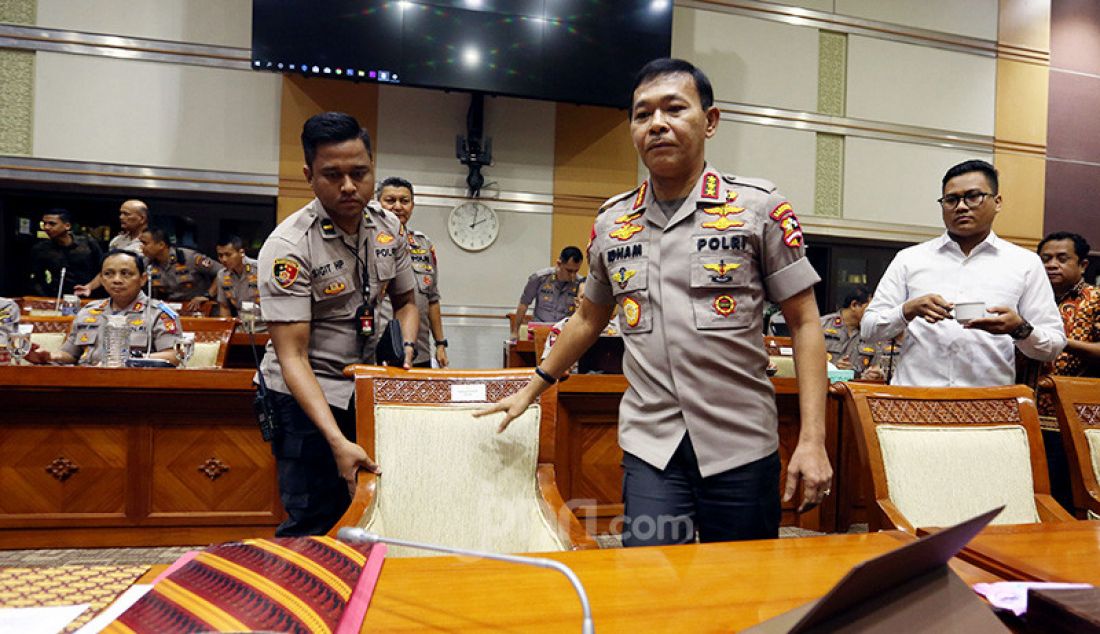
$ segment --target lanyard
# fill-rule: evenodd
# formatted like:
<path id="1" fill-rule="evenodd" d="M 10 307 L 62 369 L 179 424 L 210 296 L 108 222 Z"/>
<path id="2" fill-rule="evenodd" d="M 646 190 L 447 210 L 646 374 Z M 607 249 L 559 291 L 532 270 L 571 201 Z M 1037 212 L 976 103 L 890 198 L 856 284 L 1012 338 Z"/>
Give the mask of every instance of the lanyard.
<path id="1" fill-rule="evenodd" d="M 368 257 L 360 258 L 359 254 L 360 250 L 358 243 L 358 234 L 356 237 L 356 245 L 353 249 L 341 236 L 340 241 L 348 252 L 352 255 L 355 261 L 355 274 L 360 280 L 362 296 L 365 303 L 369 303 L 370 296 Z M 361 227 L 359 231 L 364 231 Z"/>

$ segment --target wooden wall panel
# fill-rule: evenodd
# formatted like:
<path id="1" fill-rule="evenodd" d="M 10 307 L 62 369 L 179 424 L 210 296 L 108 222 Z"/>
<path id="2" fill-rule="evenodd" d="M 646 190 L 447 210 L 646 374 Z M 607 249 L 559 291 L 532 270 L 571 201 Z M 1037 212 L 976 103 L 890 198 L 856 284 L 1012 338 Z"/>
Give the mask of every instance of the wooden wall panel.
<path id="1" fill-rule="evenodd" d="M 630 138 L 628 117 L 624 110 L 600 107 L 557 104 L 555 120 L 554 174 L 554 207 L 551 237 L 551 253 L 554 260 L 564 246 L 574 245 L 584 249 L 587 244 L 593 220 L 600 205 L 608 198 L 637 186 L 637 157 Z M 587 262 L 581 272 L 587 272 Z"/>
<path id="2" fill-rule="evenodd" d="M 277 221 L 281 221 L 312 199 L 313 195 L 303 175 L 304 160 L 300 139 L 302 126 L 309 117 L 320 112 L 333 110 L 346 112 L 356 117 L 361 125 L 369 130 L 376 148 L 378 135 L 378 86 L 374 84 L 301 77 L 286 75 L 282 81 L 282 92 L 279 139 L 279 193 L 277 205 Z"/>

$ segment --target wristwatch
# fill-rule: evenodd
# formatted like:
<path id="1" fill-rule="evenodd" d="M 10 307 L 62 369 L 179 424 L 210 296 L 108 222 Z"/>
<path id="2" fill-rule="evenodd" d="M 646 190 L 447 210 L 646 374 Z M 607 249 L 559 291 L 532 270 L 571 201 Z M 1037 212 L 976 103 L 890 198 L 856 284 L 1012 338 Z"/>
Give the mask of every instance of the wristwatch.
<path id="1" fill-rule="evenodd" d="M 448 340 L 444 338 L 445 339 L 440 339 L 435 341 L 435 345 L 438 346 L 443 346 L 444 348 L 448 347 Z"/>
<path id="2" fill-rule="evenodd" d="M 1033 332 L 1033 326 L 1025 320 L 1019 326 L 1009 333 L 1009 335 L 1012 339 L 1017 341 L 1025 339 Z"/>

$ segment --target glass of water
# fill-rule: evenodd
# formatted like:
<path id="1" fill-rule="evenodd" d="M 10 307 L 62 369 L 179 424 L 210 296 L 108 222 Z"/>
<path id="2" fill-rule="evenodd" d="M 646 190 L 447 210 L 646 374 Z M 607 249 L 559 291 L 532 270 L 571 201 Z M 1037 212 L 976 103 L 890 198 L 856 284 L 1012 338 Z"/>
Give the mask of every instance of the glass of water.
<path id="1" fill-rule="evenodd" d="M 175 350 L 177 357 L 180 361 L 179 367 L 183 368 L 187 366 L 194 353 L 195 343 L 195 335 L 191 332 L 182 333 L 175 345 Z"/>
<path id="2" fill-rule="evenodd" d="M 31 351 L 31 335 L 33 332 L 33 325 L 29 324 L 20 324 L 15 332 L 8 335 L 8 344 L 10 352 L 14 360 L 14 365 L 21 365 L 23 358 Z"/>

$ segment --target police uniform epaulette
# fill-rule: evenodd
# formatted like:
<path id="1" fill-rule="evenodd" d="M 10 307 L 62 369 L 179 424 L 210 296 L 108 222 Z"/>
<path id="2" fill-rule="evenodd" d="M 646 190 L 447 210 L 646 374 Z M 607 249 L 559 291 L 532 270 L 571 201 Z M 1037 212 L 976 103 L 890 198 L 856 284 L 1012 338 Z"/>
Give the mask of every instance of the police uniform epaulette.
<path id="1" fill-rule="evenodd" d="M 416 230 L 411 230 L 411 234 L 417 237 L 427 238 L 426 234 L 420 231 Z"/>
<path id="2" fill-rule="evenodd" d="M 752 187 L 763 191 L 770 194 L 776 190 L 777 186 L 767 179 L 726 175 L 723 175 L 723 180 L 729 184 L 734 185 L 740 185 Z"/>
<path id="3" fill-rule="evenodd" d="M 640 184 L 638 187 L 607 199 L 600 207 L 596 215 L 598 215 L 618 203 L 624 200 L 636 195 L 641 186 Z"/>
<path id="4" fill-rule="evenodd" d="M 97 309 L 105 309 L 110 301 L 109 297 L 108 299 L 103 299 L 88 303 L 84 308 Z"/>
<path id="5" fill-rule="evenodd" d="M 271 235 L 285 240 L 292 243 L 298 243 L 307 233 L 309 229 L 320 218 L 312 208 L 307 208 L 292 215 L 277 226 Z"/>
<path id="6" fill-rule="evenodd" d="M 169 306 L 165 302 L 158 300 L 154 300 L 153 305 L 160 311 L 168 315 L 174 319 L 178 318 L 178 314 Z"/>

